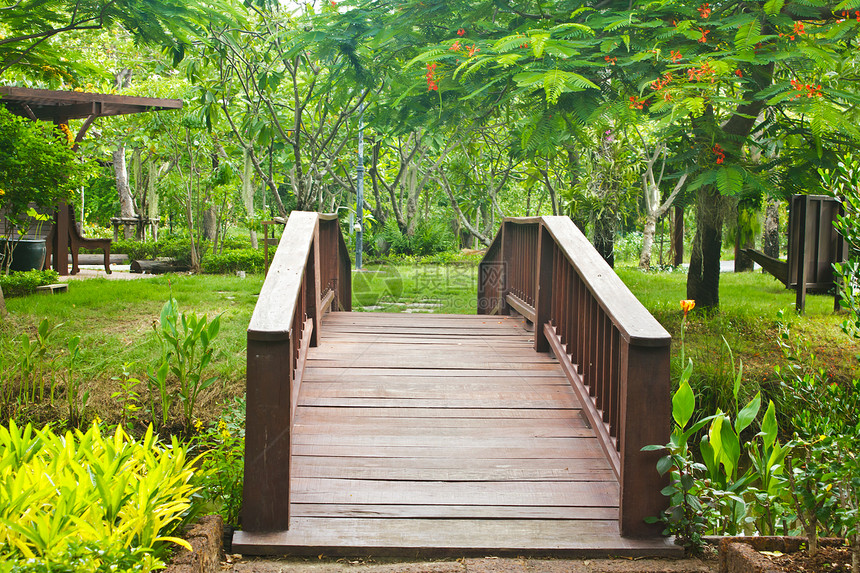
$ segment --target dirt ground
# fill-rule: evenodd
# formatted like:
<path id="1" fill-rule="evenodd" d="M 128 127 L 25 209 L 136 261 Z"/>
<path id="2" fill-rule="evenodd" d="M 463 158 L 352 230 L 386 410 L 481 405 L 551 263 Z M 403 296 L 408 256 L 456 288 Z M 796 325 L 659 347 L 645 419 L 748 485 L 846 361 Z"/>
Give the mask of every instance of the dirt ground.
<path id="1" fill-rule="evenodd" d="M 256 560 L 252 558 L 230 559 L 233 563 L 222 563 L 222 571 L 234 573 L 716 573 L 719 569 L 716 557 L 701 559 L 580 559 L 576 560 L 554 559 L 510 559 L 489 557 L 481 559 L 463 559 L 451 561 L 380 563 L 369 560 L 306 560 L 291 558 L 281 560 L 269 559 Z"/>

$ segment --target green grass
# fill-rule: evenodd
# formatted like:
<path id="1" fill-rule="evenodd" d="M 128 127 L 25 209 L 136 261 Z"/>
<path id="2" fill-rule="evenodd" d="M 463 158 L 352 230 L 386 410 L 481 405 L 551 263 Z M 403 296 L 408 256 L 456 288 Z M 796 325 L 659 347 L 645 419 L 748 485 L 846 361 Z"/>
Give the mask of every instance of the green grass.
<path id="1" fill-rule="evenodd" d="M 54 296 L 34 295 L 6 300 L 10 316 L 0 323 L 0 340 L 17 347 L 24 332 L 34 339 L 38 323 L 45 317 L 53 325 L 61 325 L 51 337 L 50 351 L 61 368 L 65 361 L 65 348 L 70 337 L 80 336 L 81 358 L 77 371 L 91 392 L 91 408 L 107 421 L 114 421 L 114 407 L 111 393 L 117 390 L 123 365 L 129 363 L 131 375 L 142 380 L 160 355 L 160 347 L 153 330 L 163 305 L 171 295 L 178 301 L 180 312 L 194 312 L 212 317 L 221 313 L 221 332 L 216 340 L 217 356 L 210 369 L 220 380 L 201 402 L 201 417 L 208 419 L 216 415 L 223 400 L 244 391 L 246 329 L 262 283 L 262 275 L 250 275 L 245 279 L 229 276 L 165 276 L 129 281 L 97 279 L 70 281 L 68 293 Z M 56 417 L 56 413 L 43 412 L 37 416 Z"/>
<path id="2" fill-rule="evenodd" d="M 799 358 L 809 368 L 822 368 L 827 379 L 842 383 L 860 377 L 860 344 L 849 339 L 839 327 L 845 315 L 833 312 L 833 296 L 808 295 L 805 315 L 801 316 L 794 311 L 795 294 L 769 275 L 753 273 L 723 273 L 720 280 L 720 309 L 714 312 L 693 312 L 688 317 L 685 339 L 686 356 L 694 361 L 694 372 L 691 383 L 699 395 L 702 409 L 712 413 L 717 407 L 729 412 L 732 408 L 733 358 L 737 369 L 743 361 L 744 371 L 741 400 L 750 398 L 761 389 L 765 399 L 772 399 L 779 405 L 784 401 L 786 393 L 780 378 L 775 371 L 776 367 L 785 368 L 788 361 L 779 345 L 780 323 L 790 329 L 792 345 L 799 349 Z M 682 315 L 678 301 L 686 297 L 686 273 L 642 272 L 635 268 L 620 268 L 617 273 L 644 305 L 673 336 L 673 369 L 676 377 L 681 366 L 679 358 Z M 783 420 L 793 412 L 783 411 Z M 777 318 L 781 310 L 783 319 Z"/>
<path id="3" fill-rule="evenodd" d="M 467 314 L 475 314 L 477 307 L 477 275 L 478 269 L 476 261 L 464 261 L 456 264 L 441 264 L 410 262 L 375 263 L 366 265 L 364 269 L 353 273 L 353 311 Z"/>

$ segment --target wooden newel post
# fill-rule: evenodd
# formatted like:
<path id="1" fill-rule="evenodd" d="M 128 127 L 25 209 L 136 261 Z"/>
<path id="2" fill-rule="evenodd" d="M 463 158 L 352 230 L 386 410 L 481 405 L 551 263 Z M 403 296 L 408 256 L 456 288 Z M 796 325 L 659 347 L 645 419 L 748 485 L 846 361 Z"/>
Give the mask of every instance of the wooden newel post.
<path id="1" fill-rule="evenodd" d="M 619 519 L 621 535 L 627 537 L 646 537 L 659 536 L 662 530 L 662 524 L 646 524 L 644 518 L 659 515 L 668 506 L 667 499 L 660 491 L 669 483 L 668 476 L 660 476 L 656 469 L 657 460 L 664 454 L 660 451 L 642 452 L 642 447 L 653 444 L 665 444 L 669 439 L 671 417 L 670 350 L 668 342 L 662 346 L 642 346 L 623 340 L 620 351 L 620 418 L 619 437 L 621 462 Z"/>
<path id="2" fill-rule="evenodd" d="M 247 350 L 247 380 L 246 430 L 242 519 L 244 530 L 251 532 L 280 531 L 288 529 L 290 514 L 290 490 L 291 409 L 290 405 L 294 372 L 293 367 L 293 341 L 291 336 L 266 340 L 257 339 L 254 332 L 249 331 Z"/>

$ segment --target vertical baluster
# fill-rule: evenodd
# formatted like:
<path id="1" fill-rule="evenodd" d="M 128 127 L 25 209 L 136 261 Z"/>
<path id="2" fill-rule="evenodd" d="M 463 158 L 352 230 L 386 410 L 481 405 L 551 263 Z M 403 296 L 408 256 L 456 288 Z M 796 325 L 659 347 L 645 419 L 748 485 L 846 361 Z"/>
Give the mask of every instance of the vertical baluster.
<path id="1" fill-rule="evenodd" d="M 595 327 L 596 333 L 595 340 L 593 344 L 594 366 L 594 390 L 595 402 L 597 409 L 602 411 L 604 407 L 603 393 L 604 389 L 603 384 L 603 362 L 604 350 L 603 346 L 605 322 L 604 321 L 604 314 L 596 300 L 594 305 L 595 313 Z"/>
<path id="2" fill-rule="evenodd" d="M 618 329 L 613 326 L 611 341 L 611 399 L 611 415 L 609 421 L 610 430 L 609 428 L 610 435 L 617 438 L 618 434 L 618 425 L 620 417 L 620 350 L 620 335 Z"/>

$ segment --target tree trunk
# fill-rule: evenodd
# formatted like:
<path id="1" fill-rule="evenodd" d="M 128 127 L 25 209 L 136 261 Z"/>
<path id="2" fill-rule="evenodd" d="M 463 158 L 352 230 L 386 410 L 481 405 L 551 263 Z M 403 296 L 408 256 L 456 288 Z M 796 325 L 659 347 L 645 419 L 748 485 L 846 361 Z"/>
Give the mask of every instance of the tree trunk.
<path id="1" fill-rule="evenodd" d="M 687 298 L 695 300 L 698 308 L 715 308 L 719 306 L 719 282 L 723 219 L 723 200 L 714 186 L 703 186 L 698 191 L 697 228 L 693 242 L 687 284 Z"/>
<path id="2" fill-rule="evenodd" d="M 673 228 L 671 249 L 673 254 L 673 266 L 677 267 L 683 264 L 684 254 L 684 208 L 676 205 L 674 208 Z"/>
<path id="3" fill-rule="evenodd" d="M 206 208 L 203 212 L 203 239 L 211 242 L 215 240 L 217 232 L 217 210 L 214 205 Z"/>
<path id="4" fill-rule="evenodd" d="M 757 221 L 757 214 L 754 210 L 744 208 L 739 206 L 737 210 L 737 219 L 735 239 L 735 249 L 734 272 L 748 272 L 754 270 L 754 262 L 746 255 L 741 251 L 744 249 L 751 249 L 755 248 L 755 236 L 754 231 Z"/>
<path id="5" fill-rule="evenodd" d="M 646 270 L 650 268 L 651 260 L 651 254 L 653 246 L 654 237 L 656 233 L 656 217 L 652 214 L 646 215 L 646 220 L 643 232 L 643 243 L 640 255 L 639 268 Z"/>
<path id="6" fill-rule="evenodd" d="M 779 201 L 775 199 L 771 199 L 767 202 L 764 225 L 764 231 L 762 241 L 763 252 L 767 255 L 774 258 L 779 258 L 780 252 L 779 227 Z"/>
<path id="7" fill-rule="evenodd" d="M 615 223 L 614 215 L 601 215 L 595 219 L 594 240 L 594 246 L 599 253 L 609 265 L 612 268 L 614 268 L 614 245 Z"/>
<path id="8" fill-rule="evenodd" d="M 113 164 L 117 190 L 121 209 L 120 216 L 124 218 L 131 218 L 136 216 L 136 211 L 133 197 L 130 188 L 125 155 L 125 143 L 121 142 L 118 147 L 113 153 Z M 124 225 L 124 238 L 128 240 L 133 237 L 133 228 L 129 225 Z"/>
<path id="9" fill-rule="evenodd" d="M 254 221 L 255 217 L 254 194 L 254 180 L 253 182 L 254 170 L 250 152 L 244 150 L 244 160 L 242 178 L 242 198 L 246 213 L 249 223 Z M 257 232 L 252 228 L 249 231 L 251 244 L 254 249 L 258 248 Z"/>

